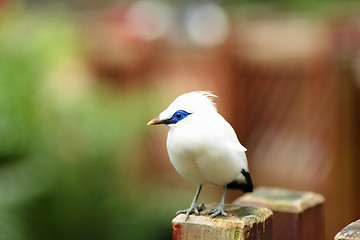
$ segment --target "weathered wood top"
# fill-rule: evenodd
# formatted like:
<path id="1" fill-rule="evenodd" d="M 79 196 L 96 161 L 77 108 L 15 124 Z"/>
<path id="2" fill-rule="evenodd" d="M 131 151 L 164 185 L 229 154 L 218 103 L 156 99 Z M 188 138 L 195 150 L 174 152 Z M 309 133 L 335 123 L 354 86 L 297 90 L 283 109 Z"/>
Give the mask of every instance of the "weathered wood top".
<path id="1" fill-rule="evenodd" d="M 234 204 L 240 205 L 253 206 L 261 206 L 269 208 L 274 211 L 283 212 L 289 212 L 298 213 L 303 211 L 320 203 L 324 202 L 324 197 L 321 195 L 316 193 L 310 192 L 292 191 L 284 189 L 276 188 L 262 187 L 258 187 L 251 193 L 245 194 L 241 197 L 234 201 Z"/>
<path id="2" fill-rule="evenodd" d="M 207 239 L 272 239 L 272 211 L 266 208 L 254 207 L 243 207 L 232 205 L 226 205 L 225 210 L 228 215 L 227 217 L 219 216 L 215 218 L 212 218 L 204 212 L 216 208 L 217 204 L 211 204 L 209 205 L 205 205 L 205 209 L 199 213 L 200 215 L 191 214 L 187 222 L 185 219 L 185 214 L 181 214 L 177 216 L 172 220 L 173 230 L 173 239 Z"/>
<path id="3" fill-rule="evenodd" d="M 360 240 L 360 219 L 350 224 L 344 228 L 335 236 L 335 240 Z"/>

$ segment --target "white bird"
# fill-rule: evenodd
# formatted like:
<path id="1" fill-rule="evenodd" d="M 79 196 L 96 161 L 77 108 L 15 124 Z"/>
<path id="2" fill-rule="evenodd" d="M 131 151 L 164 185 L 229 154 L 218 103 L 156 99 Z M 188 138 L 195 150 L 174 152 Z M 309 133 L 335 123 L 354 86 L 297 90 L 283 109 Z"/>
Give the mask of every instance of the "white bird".
<path id="1" fill-rule="evenodd" d="M 194 212 L 197 214 L 205 207 L 197 204 L 199 194 L 203 185 L 210 183 L 224 187 L 221 200 L 216 209 L 206 212 L 213 217 L 220 215 L 226 215 L 224 202 L 227 188 L 241 189 L 245 192 L 251 192 L 253 188 L 245 152 L 247 149 L 241 145 L 233 128 L 217 111 L 215 103 L 213 101 L 217 96 L 208 91 L 196 91 L 181 95 L 172 102 L 169 107 L 148 123 L 148 125 L 165 124 L 169 127 L 167 142 L 167 149 L 170 160 L 176 170 L 182 177 L 199 185 L 192 203 L 189 209 L 178 211 L 177 214 L 182 213 L 186 213 L 186 221 L 190 214 Z"/>

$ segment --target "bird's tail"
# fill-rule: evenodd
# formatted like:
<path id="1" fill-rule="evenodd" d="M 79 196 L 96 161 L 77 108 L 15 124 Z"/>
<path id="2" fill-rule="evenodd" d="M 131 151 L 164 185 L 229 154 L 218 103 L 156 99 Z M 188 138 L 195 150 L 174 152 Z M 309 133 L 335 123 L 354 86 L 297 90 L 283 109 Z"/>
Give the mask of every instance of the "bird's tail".
<path id="1" fill-rule="evenodd" d="M 252 192 L 253 190 L 253 186 L 250 174 L 249 172 L 243 169 L 242 169 L 241 173 L 245 179 L 245 183 L 243 180 L 243 178 L 241 178 L 242 181 L 235 180 L 228 184 L 227 187 L 227 188 L 234 189 L 239 189 L 245 192 Z"/>

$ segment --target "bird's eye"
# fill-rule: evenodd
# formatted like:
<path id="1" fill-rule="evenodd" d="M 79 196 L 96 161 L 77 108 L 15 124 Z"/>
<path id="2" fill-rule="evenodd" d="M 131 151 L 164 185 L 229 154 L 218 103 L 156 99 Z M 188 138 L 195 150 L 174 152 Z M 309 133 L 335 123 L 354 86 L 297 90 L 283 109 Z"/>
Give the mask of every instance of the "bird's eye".
<path id="1" fill-rule="evenodd" d="M 170 119 L 165 122 L 165 123 L 170 124 L 175 124 L 180 121 L 187 117 L 187 116 L 191 114 L 192 113 L 189 113 L 183 110 L 180 110 L 176 111 Z"/>

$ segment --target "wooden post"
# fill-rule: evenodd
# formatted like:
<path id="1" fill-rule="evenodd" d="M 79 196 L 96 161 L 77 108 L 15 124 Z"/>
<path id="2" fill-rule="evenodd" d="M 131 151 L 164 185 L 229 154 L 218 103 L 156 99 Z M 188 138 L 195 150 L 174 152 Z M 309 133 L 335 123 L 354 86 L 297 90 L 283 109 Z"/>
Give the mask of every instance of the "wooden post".
<path id="1" fill-rule="evenodd" d="M 255 207 L 242 207 L 231 205 L 226 205 L 225 210 L 228 216 L 226 217 L 219 216 L 215 218 L 212 218 L 208 215 L 204 215 L 206 210 L 213 209 L 218 205 L 213 204 L 204 206 L 207 207 L 198 215 L 191 214 L 187 222 L 185 219 L 185 214 L 181 214 L 174 218 L 172 221 L 173 240 L 231 240 L 272 240 L 272 213 L 270 209 Z"/>
<path id="2" fill-rule="evenodd" d="M 254 192 L 246 194 L 234 201 L 234 204 L 242 206 L 252 206 L 265 207 L 270 209 L 274 212 L 273 229 L 273 237 L 277 240 L 286 240 L 290 239 L 295 240 L 324 240 L 324 223 L 323 210 L 324 198 L 319 193 L 292 191 L 278 188 L 258 187 Z"/>
<path id="3" fill-rule="evenodd" d="M 337 234 L 336 235 L 334 239 L 337 240 L 360 240 L 360 219 L 350 224 L 344 228 Z"/>

